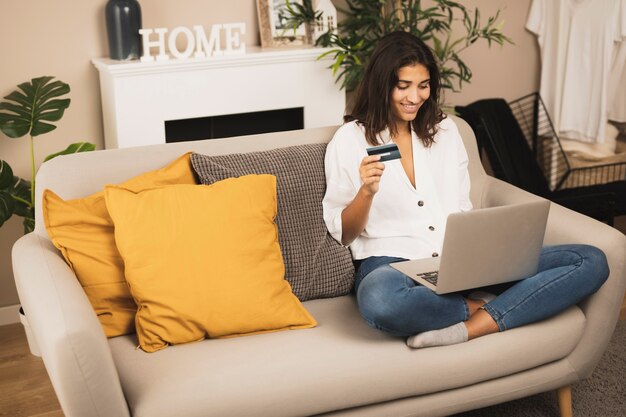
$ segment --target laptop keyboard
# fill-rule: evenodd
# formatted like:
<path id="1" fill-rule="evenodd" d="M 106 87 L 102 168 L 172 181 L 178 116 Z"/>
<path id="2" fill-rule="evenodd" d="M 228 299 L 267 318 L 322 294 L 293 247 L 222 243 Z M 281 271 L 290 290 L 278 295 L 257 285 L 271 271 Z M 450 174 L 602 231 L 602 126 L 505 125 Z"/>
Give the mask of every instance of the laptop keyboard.
<path id="1" fill-rule="evenodd" d="M 438 277 L 438 271 L 429 271 L 431 272 L 418 273 L 417 276 L 422 278 L 429 282 L 430 283 L 436 286 L 437 285 Z"/>

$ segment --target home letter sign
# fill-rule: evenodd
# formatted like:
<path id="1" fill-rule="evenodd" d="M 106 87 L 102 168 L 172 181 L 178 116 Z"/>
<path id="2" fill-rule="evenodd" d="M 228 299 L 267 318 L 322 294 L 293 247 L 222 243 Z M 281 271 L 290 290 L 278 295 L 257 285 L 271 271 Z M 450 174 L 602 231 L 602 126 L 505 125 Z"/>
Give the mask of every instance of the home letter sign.
<path id="1" fill-rule="evenodd" d="M 245 53 L 245 43 L 241 41 L 241 35 L 245 35 L 245 23 L 231 23 L 227 24 L 212 24 L 208 37 L 203 27 L 199 25 L 194 25 L 192 30 L 185 27 L 175 27 L 169 34 L 167 38 L 167 44 L 169 52 L 175 59 L 183 59 L 193 57 L 199 58 L 213 56 Z M 155 61 L 155 57 L 150 54 L 151 48 L 157 48 L 158 52 L 156 56 L 157 61 L 167 60 L 171 58 L 165 51 L 167 28 L 158 28 L 154 29 L 140 29 L 139 32 L 142 37 L 143 47 L 143 55 L 140 61 L 145 62 Z M 180 36 L 186 41 L 186 48 L 182 51 L 177 48 L 177 41 Z M 224 34 L 224 51 L 221 43 L 222 33 Z M 156 39 L 151 41 L 151 35 L 156 33 Z"/>

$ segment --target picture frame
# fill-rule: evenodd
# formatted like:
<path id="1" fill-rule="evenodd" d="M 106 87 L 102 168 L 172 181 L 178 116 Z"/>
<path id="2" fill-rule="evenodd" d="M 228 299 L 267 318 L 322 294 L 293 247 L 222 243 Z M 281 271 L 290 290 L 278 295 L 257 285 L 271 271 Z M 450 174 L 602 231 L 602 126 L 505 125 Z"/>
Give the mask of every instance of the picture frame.
<path id="1" fill-rule="evenodd" d="M 285 2 L 285 0 L 256 0 L 261 44 L 261 48 L 270 48 L 292 46 L 290 47 L 306 46 L 306 37 L 304 25 L 302 25 L 296 29 L 295 34 L 293 29 L 285 27 L 283 23 L 287 12 Z M 302 0 L 290 0 L 291 3 L 302 3 Z"/>

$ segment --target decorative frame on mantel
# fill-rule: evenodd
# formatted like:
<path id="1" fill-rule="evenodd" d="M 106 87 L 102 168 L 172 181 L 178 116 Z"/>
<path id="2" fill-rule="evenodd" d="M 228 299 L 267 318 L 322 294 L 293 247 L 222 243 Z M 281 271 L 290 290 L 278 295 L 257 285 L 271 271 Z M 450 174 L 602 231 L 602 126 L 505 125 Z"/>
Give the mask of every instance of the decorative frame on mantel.
<path id="1" fill-rule="evenodd" d="M 256 0 L 259 27 L 261 42 L 261 46 L 265 48 L 284 47 L 288 46 L 295 47 L 303 47 L 306 43 L 306 36 L 304 26 L 300 26 L 295 32 L 290 28 L 283 28 L 277 20 L 277 9 L 281 7 L 285 7 L 285 0 Z M 302 3 L 302 0 L 291 0 L 292 3 Z"/>
<path id="2" fill-rule="evenodd" d="M 316 48 L 264 50 L 258 47 L 250 47 L 245 54 L 216 56 L 209 58 L 187 59 L 147 62 L 114 61 L 106 58 L 100 58 L 91 60 L 99 72 L 106 148 L 119 148 L 166 143 L 165 132 L 165 121 L 295 108 L 303 108 L 305 129 L 341 124 L 345 108 L 345 92 L 339 88 L 328 68 L 330 59 L 316 59 L 326 49 Z"/>

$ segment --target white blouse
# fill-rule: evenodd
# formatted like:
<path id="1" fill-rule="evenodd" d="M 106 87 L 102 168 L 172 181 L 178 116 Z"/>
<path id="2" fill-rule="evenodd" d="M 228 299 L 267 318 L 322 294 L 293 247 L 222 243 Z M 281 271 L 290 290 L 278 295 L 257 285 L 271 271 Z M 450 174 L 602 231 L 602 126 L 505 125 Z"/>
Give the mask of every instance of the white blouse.
<path id="1" fill-rule="evenodd" d="M 384 162 L 386 167 L 381 178 L 379 190 L 374 197 L 365 229 L 350 245 L 353 259 L 362 259 L 372 256 L 390 256 L 414 259 L 436 256 L 441 252 L 447 215 L 454 212 L 472 210 L 472 205 L 469 198 L 470 182 L 467 168 L 468 157 L 456 125 L 450 118 L 446 118 L 439 125 L 434 144 L 428 149 L 423 146 L 416 134 L 412 133 L 413 157 L 416 187 L 413 187 L 401 164 L 400 159 Z M 361 185 L 359 167 L 362 160 L 367 155 L 366 148 L 371 147 L 366 141 L 364 127 L 353 121 L 340 127 L 329 144 L 325 156 L 325 166 L 327 189 L 323 201 L 324 219 L 330 234 L 341 243 L 342 229 L 341 212 L 353 200 Z M 391 142 L 389 131 L 380 134 L 385 143 Z"/>

